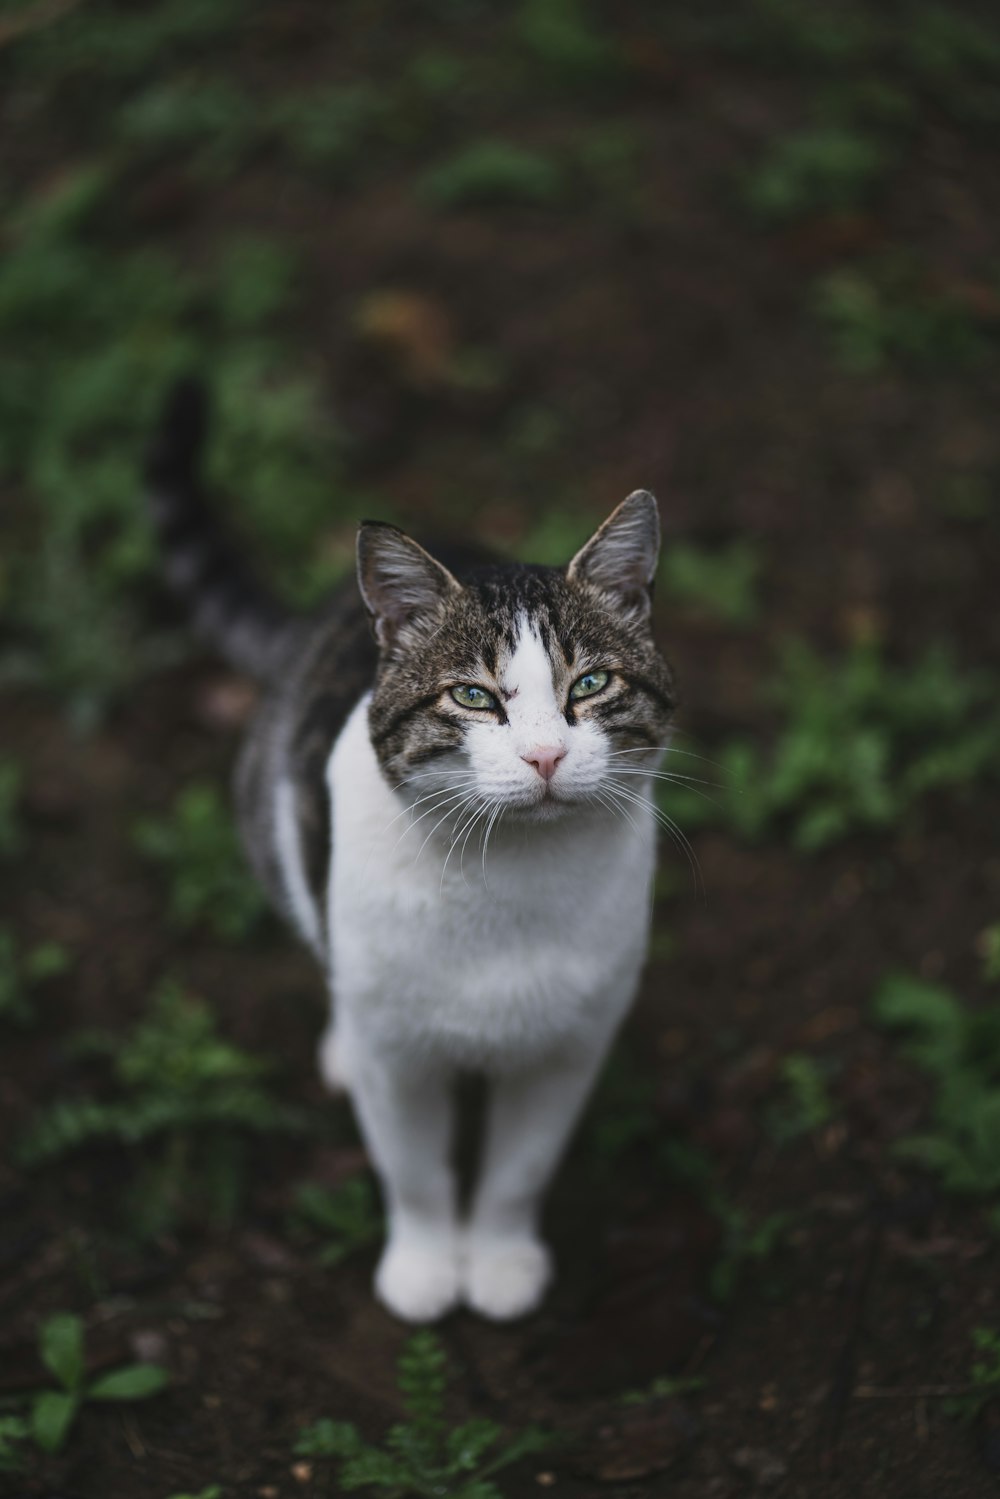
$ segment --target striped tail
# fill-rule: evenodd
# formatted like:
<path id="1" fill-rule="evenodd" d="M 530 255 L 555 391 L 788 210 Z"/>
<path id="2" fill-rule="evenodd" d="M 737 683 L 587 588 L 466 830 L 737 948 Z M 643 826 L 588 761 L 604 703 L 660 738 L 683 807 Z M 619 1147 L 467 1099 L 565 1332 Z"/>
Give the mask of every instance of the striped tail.
<path id="1" fill-rule="evenodd" d="M 278 670 L 296 615 L 284 608 L 260 585 L 205 501 L 201 477 L 201 466 L 208 420 L 208 404 L 204 388 L 192 379 L 177 383 L 167 400 L 157 432 L 146 457 L 145 478 L 151 513 L 160 541 L 168 583 L 184 605 L 196 630 L 236 668 L 264 681 Z"/>

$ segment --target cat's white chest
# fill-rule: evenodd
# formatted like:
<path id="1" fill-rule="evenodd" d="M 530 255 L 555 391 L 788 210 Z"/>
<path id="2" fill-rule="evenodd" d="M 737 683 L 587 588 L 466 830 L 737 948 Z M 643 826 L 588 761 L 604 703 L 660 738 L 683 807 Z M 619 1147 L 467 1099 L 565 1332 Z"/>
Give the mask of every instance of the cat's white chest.
<path id="1" fill-rule="evenodd" d="M 491 839 L 484 862 L 480 842 L 473 834 L 462 853 L 460 839 L 445 867 L 448 843 L 425 837 L 434 818 L 413 824 L 382 778 L 367 736 L 366 702 L 361 703 L 339 738 L 328 772 L 333 808 L 334 842 L 329 921 L 335 1002 L 348 1008 L 352 1021 L 387 1045 L 440 1053 L 464 1064 L 502 1067 L 545 1055 L 616 1018 L 632 995 L 645 949 L 655 841 L 652 824 L 582 816 L 547 825 L 512 829 Z"/>

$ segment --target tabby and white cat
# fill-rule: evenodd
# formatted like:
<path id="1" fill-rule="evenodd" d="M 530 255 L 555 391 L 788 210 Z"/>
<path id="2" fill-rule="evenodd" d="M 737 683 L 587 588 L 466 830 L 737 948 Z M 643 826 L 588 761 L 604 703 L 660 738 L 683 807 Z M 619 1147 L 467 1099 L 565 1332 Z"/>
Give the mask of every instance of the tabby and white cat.
<path id="1" fill-rule="evenodd" d="M 537 1307 L 551 1276 L 551 1257 L 537 1230 L 541 1199 L 637 983 L 646 951 L 656 838 L 650 774 L 662 753 L 675 700 L 671 675 L 651 636 L 650 597 L 660 544 L 656 503 L 646 491 L 631 494 L 564 568 L 436 557 L 393 526 L 365 521 L 359 532 L 357 578 L 311 618 L 287 615 L 257 588 L 205 507 L 198 478 L 205 408 L 196 387 L 176 391 L 148 464 L 148 482 L 171 579 L 199 626 L 234 664 L 258 677 L 267 689 L 239 761 L 238 812 L 249 858 L 272 900 L 315 953 L 328 975 L 334 1015 L 320 1045 L 320 1067 L 328 1085 L 347 1088 L 384 1191 L 389 1236 L 374 1279 L 377 1296 L 398 1316 L 414 1323 L 436 1319 L 460 1302 L 493 1319 L 514 1318 Z M 464 1070 L 483 1072 L 490 1083 L 486 1138 L 472 1206 L 460 1217 L 450 1156 L 454 1078 Z"/>

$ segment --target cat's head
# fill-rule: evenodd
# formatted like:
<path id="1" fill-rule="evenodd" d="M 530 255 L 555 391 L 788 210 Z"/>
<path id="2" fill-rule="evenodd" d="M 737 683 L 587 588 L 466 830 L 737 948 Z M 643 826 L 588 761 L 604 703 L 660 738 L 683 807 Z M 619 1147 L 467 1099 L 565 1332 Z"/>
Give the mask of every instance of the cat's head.
<path id="1" fill-rule="evenodd" d="M 653 641 L 650 621 L 652 588 L 659 552 L 659 518 L 653 495 L 637 490 L 622 503 L 564 568 L 502 563 L 476 567 L 457 577 L 399 529 L 379 523 L 364 523 L 358 541 L 358 581 L 380 645 L 379 667 L 369 717 L 371 740 L 385 775 L 409 796 L 447 787 L 455 796 L 454 807 L 495 806 L 528 818 L 548 818 L 588 803 L 600 804 L 616 773 L 637 765 L 664 745 L 675 700 L 671 672 Z"/>

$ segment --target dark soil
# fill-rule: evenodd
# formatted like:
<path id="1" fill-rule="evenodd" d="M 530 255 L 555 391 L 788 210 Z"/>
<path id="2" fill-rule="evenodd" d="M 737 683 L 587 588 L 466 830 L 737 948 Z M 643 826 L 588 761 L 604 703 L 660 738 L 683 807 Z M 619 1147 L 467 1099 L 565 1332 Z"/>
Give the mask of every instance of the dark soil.
<path id="1" fill-rule="evenodd" d="M 997 135 L 924 98 L 899 170 L 862 216 L 815 216 L 767 230 L 746 215 L 737 184 L 769 138 L 803 123 L 815 78 L 760 48 L 734 52 L 723 35 L 677 41 L 651 5 L 616 8 L 613 26 L 631 60 L 627 82 L 610 89 L 526 73 L 519 97 L 462 96 L 450 130 L 412 159 L 388 158 L 333 186 L 286 172 L 265 150 L 219 186 L 168 160 L 122 200 L 123 234 L 165 244 L 193 265 L 233 226 L 285 236 L 304 257 L 298 340 L 352 438 L 350 474 L 403 523 L 515 545 L 549 509 L 570 515 L 578 535 L 639 484 L 659 494 L 669 541 L 755 541 L 763 555 L 762 618 L 747 632 L 662 602 L 659 629 L 684 691 L 683 725 L 696 749 L 738 730 L 768 735 L 773 644 L 791 634 L 834 648 L 871 625 L 898 659 L 945 635 L 971 663 L 997 660 L 996 513 L 959 515 L 942 499 L 955 475 L 1000 473 L 1000 374 L 991 349 L 972 367 L 842 372 L 810 307 L 816 276 L 885 245 L 918 253 L 927 280 L 962 290 L 990 280 L 999 264 Z M 455 1412 L 551 1426 L 562 1442 L 500 1478 L 504 1492 L 723 1498 L 760 1491 L 809 1499 L 972 1499 L 998 1488 L 998 1415 L 963 1424 L 944 1398 L 968 1385 L 974 1327 L 1000 1323 L 998 1251 L 983 1212 L 900 1165 L 890 1147 L 925 1116 L 925 1085 L 869 1021 L 871 994 L 887 970 L 910 969 L 974 998 L 981 992 L 976 938 L 1000 913 L 999 796 L 979 790 L 936 800 L 905 826 L 806 858 L 775 842 L 749 848 L 724 832 L 696 836 L 705 898 L 670 844 L 658 925 L 674 946 L 652 962 L 623 1042 L 638 1076 L 653 1080 L 656 1130 L 708 1155 L 728 1202 L 756 1226 L 778 1211 L 796 1214 L 783 1243 L 720 1301 L 709 1292 L 723 1231 L 699 1193 L 657 1162 L 647 1133 L 607 1167 L 586 1126 L 554 1190 L 547 1219 L 561 1274 L 543 1313 L 511 1328 L 455 1315 L 440 1330 L 455 1372 Z M 394 1362 L 407 1335 L 371 1298 L 374 1249 L 326 1271 L 286 1226 L 295 1185 L 355 1174 L 358 1150 L 345 1103 L 324 1100 L 313 1059 L 325 1007 L 320 976 L 276 926 L 241 946 L 176 931 L 165 918 L 162 882 L 133 849 L 132 824 L 195 778 L 226 778 L 241 716 L 215 711 L 231 680 L 202 658 L 144 681 L 90 739 L 72 735 L 56 702 L 12 690 L 3 699 L 4 750 L 25 763 L 28 847 L 0 870 L 4 916 L 31 941 L 58 939 L 74 954 L 73 971 L 44 988 L 42 1025 L 2 1036 L 0 1138 L 13 1141 L 36 1109 L 90 1079 L 64 1043 L 80 1027 L 126 1028 L 167 970 L 214 1004 L 226 1035 L 281 1062 L 280 1091 L 328 1121 L 305 1141 L 250 1141 L 250 1193 L 232 1229 L 192 1222 L 143 1245 L 122 1230 L 120 1198 L 134 1166 L 123 1153 L 95 1149 L 31 1174 L 0 1162 L 0 1395 L 43 1386 L 34 1337 L 46 1313 L 69 1308 L 84 1316 L 94 1368 L 153 1354 L 174 1376 L 167 1394 L 147 1403 L 86 1409 L 64 1453 L 0 1480 L 0 1492 L 66 1499 L 158 1499 L 218 1482 L 227 1496 L 337 1493 L 330 1468 L 292 1455 L 299 1428 L 322 1415 L 353 1421 L 374 1441 L 398 1415 Z M 458 26 L 448 8 L 301 4 L 268 7 L 220 64 L 246 87 L 395 74 L 414 51 L 446 47 L 472 60 L 498 45 L 496 11 Z M 643 140 L 635 192 L 613 208 L 582 191 L 564 204 L 435 210 L 411 191 L 416 171 L 469 139 L 498 133 L 543 150 L 600 125 L 630 125 Z M 417 379 L 398 346 L 377 357 L 351 329 L 360 299 L 384 288 L 408 292 L 455 347 L 488 349 L 503 377 L 485 393 Z M 829 1066 L 835 1114 L 825 1129 L 779 1147 L 766 1126 L 782 1056 L 805 1051 Z M 45 137 L 16 148 L 23 180 L 40 180 L 74 154 L 77 116 L 53 103 Z M 563 436 L 535 457 L 514 452 L 510 430 L 532 410 L 555 411 Z M 705 1382 L 694 1391 L 631 1406 L 618 1398 L 666 1374 Z"/>

